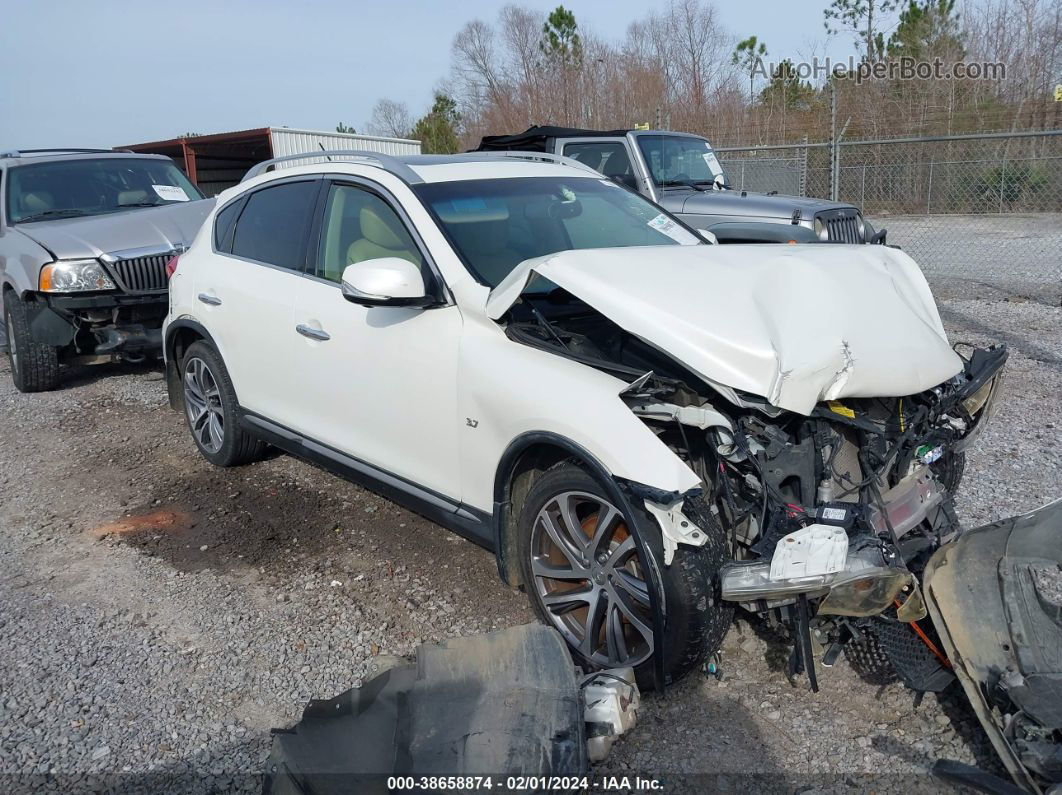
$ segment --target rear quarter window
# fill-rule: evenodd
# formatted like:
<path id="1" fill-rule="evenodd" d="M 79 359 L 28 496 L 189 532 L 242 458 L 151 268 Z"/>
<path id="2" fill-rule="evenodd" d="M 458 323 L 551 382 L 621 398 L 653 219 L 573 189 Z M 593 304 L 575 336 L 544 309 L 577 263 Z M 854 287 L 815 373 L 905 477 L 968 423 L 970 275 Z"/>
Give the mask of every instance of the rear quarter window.
<path id="1" fill-rule="evenodd" d="M 240 209 L 245 203 L 241 200 L 236 200 L 217 213 L 214 220 L 214 244 L 216 249 L 221 252 L 229 253 L 231 249 L 232 233 Z"/>

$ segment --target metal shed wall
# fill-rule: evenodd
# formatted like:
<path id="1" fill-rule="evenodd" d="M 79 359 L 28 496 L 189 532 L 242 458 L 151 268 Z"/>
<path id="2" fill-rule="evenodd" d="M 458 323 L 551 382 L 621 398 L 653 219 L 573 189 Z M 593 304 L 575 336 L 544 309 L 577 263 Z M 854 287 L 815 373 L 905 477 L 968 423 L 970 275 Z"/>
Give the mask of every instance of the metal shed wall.
<path id="1" fill-rule="evenodd" d="M 392 155 L 414 155 L 421 153 L 421 143 L 415 140 L 353 134 L 335 133 L 285 128 L 270 128 L 271 143 L 274 157 L 325 150 L 366 150 Z M 325 162 L 325 158 L 307 158 L 305 164 L 316 162 Z"/>

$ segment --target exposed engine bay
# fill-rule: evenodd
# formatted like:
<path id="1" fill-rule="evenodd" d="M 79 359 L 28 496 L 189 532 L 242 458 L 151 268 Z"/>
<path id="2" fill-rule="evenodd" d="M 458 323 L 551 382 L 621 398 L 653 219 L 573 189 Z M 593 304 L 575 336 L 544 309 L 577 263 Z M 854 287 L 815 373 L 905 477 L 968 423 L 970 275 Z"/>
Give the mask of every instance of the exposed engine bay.
<path id="1" fill-rule="evenodd" d="M 997 395 L 1007 348 L 956 350 L 963 362 L 962 371 L 938 386 L 916 394 L 820 401 L 807 416 L 770 405 L 764 397 L 711 385 L 667 354 L 627 331 L 560 287 L 548 293 L 527 294 L 508 311 L 506 332 L 513 341 L 545 349 L 604 371 L 629 383 L 619 396 L 703 482 L 701 493 L 676 496 L 704 502 L 727 536 L 733 560 L 721 571 L 721 598 L 768 617 L 792 637 L 791 673 L 806 672 L 815 689 L 812 643 L 825 647 L 824 663 L 831 664 L 848 642 L 873 640 L 907 684 L 919 691 L 942 689 L 951 679 L 928 621 L 919 583 L 924 567 L 936 549 L 962 534 L 951 501 L 963 473 L 964 451 L 981 430 Z"/>

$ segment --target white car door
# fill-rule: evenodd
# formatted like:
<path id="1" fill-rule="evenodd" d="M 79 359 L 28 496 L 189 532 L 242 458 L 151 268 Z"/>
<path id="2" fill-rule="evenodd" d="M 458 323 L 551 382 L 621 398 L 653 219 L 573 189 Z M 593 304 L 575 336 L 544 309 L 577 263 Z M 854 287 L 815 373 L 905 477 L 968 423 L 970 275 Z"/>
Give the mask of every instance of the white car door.
<path id="1" fill-rule="evenodd" d="M 273 182 L 220 212 L 216 225 L 215 255 L 206 267 L 198 268 L 194 287 L 198 315 L 215 340 L 231 378 L 241 407 L 284 425 L 303 405 L 293 370 L 292 355 L 296 338 L 292 331 L 296 291 L 301 280 L 310 221 L 320 183 L 320 179 Z M 230 209 L 236 218 L 222 218 Z"/>
<path id="2" fill-rule="evenodd" d="M 305 405 L 293 429 L 311 439 L 455 501 L 459 499 L 457 381 L 458 354 L 462 321 L 458 308 L 453 303 L 430 308 L 361 305 L 344 299 L 340 287 L 341 274 L 348 264 L 386 256 L 405 258 L 419 265 L 434 285 L 425 248 L 416 242 L 410 228 L 387 194 L 361 183 L 331 183 L 324 197 L 317 252 L 311 252 L 312 274 L 301 280 L 295 306 L 297 381 Z"/>

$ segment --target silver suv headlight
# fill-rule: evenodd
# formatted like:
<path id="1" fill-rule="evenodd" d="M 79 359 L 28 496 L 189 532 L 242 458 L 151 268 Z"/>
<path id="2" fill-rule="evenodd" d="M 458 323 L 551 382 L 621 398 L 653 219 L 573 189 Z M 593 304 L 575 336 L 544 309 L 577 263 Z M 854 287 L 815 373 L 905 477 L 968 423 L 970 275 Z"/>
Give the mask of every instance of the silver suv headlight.
<path id="1" fill-rule="evenodd" d="M 39 288 L 41 292 L 60 293 L 113 290 L 117 287 L 101 265 L 96 259 L 85 259 L 81 260 L 62 260 L 47 264 L 42 269 L 39 276 Z"/>

